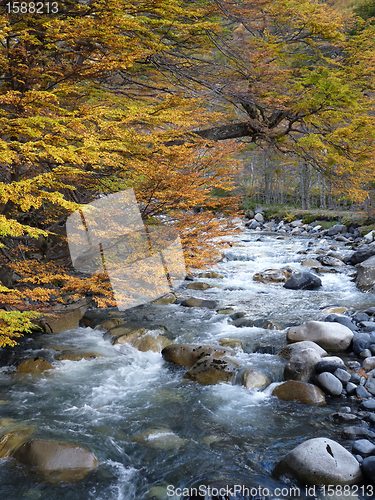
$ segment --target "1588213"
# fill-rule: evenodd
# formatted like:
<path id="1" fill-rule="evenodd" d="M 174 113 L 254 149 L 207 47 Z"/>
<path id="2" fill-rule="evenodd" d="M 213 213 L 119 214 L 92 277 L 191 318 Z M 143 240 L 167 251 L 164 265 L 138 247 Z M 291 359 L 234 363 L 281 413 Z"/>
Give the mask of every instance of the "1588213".
<path id="1" fill-rule="evenodd" d="M 17 2 L 15 1 L 6 3 L 5 7 L 8 14 L 58 14 L 59 10 L 58 2 Z"/>

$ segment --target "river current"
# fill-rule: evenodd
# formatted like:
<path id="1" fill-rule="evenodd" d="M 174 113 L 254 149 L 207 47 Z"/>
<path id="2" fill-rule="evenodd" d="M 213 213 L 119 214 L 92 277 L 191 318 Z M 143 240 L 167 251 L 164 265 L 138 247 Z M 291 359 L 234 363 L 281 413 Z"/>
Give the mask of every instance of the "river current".
<path id="1" fill-rule="evenodd" d="M 264 392 L 252 392 L 240 386 L 222 383 L 214 386 L 203 386 L 181 379 L 186 369 L 166 363 L 159 353 L 138 351 L 126 345 L 113 345 L 103 337 L 103 332 L 90 328 L 80 328 L 56 335 L 46 335 L 28 340 L 24 348 L 26 357 L 53 356 L 53 346 L 72 347 L 102 355 L 92 360 L 54 362 L 55 369 L 38 376 L 16 374 L 11 366 L 0 369 L 0 418 L 13 418 L 37 429 L 35 437 L 76 442 L 95 453 L 99 461 L 98 469 L 77 484 L 50 484 L 11 459 L 0 459 L 0 500 L 106 500 L 181 499 L 193 488 L 201 488 L 202 498 L 208 487 L 220 489 L 235 485 L 254 489 L 248 497 L 239 491 L 228 499 L 261 498 L 265 487 L 270 491 L 270 498 L 296 498 L 295 493 L 274 495 L 276 487 L 291 487 L 272 477 L 272 469 L 279 459 L 298 444 L 312 437 L 328 437 L 345 444 L 341 437 L 341 429 L 328 416 L 349 402 L 338 398 L 325 406 L 319 407 L 280 401 Z M 239 328 L 233 325 L 228 314 L 219 314 L 214 310 L 184 307 L 178 304 L 139 306 L 140 316 L 151 325 L 162 325 L 168 328 L 169 336 L 177 343 L 218 343 L 224 336 L 243 339 L 245 350 L 237 352 L 236 357 L 242 366 L 261 368 L 274 381 L 281 381 L 285 361 L 276 355 L 260 353 L 286 345 L 286 327 L 311 320 L 323 320 L 327 313 L 323 310 L 330 306 L 344 306 L 352 310 L 361 311 L 374 304 L 374 295 L 359 292 L 352 280 L 353 268 L 347 266 L 341 273 L 320 275 L 324 286 L 314 291 L 289 291 L 280 284 L 263 284 L 252 280 L 254 272 L 288 265 L 297 270 L 307 270 L 299 264 L 307 255 L 297 252 L 306 250 L 309 240 L 305 237 L 292 237 L 243 229 L 238 235 L 229 237 L 233 245 L 225 251 L 229 257 L 211 268 L 224 275 L 224 279 L 201 279 L 214 286 L 204 291 L 179 289 L 181 295 L 216 300 L 221 308 L 232 308 L 234 312 L 242 312 L 257 325 Z M 136 442 L 132 437 L 151 429 L 169 430 L 184 440 L 165 449 Z M 328 249 L 335 242 L 316 239 L 307 256 L 311 256 L 319 248 Z M 260 327 L 267 319 L 279 325 L 280 330 L 268 330 Z M 338 242 L 339 251 L 344 255 L 350 251 Z M 312 498 L 301 491 L 300 497 Z"/>

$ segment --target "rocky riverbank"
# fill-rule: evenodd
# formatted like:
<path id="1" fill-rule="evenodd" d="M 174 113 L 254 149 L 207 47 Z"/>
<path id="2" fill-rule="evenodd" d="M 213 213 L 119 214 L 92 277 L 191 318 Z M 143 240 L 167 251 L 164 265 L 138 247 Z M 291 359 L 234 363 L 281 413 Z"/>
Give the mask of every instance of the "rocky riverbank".
<path id="1" fill-rule="evenodd" d="M 237 242 L 224 253 L 220 272 L 208 272 L 189 277 L 178 292 L 158 299 L 155 303 L 120 313 L 113 310 L 106 311 L 89 309 L 80 322 L 101 337 L 101 348 L 79 349 L 57 344 L 61 334 L 31 339 L 32 349 L 21 348 L 10 356 L 3 356 L 3 370 L 14 378 L 45 382 L 69 365 L 82 363 L 100 367 L 102 363 L 110 363 L 107 352 L 123 354 L 139 353 L 140 360 L 162 355 L 164 377 L 172 376 L 181 388 L 198 387 L 237 387 L 248 394 L 284 405 L 297 404 L 300 411 L 311 412 L 311 408 L 333 408 L 327 413 L 335 435 L 308 434 L 299 446 L 288 448 L 286 458 L 274 456 L 271 473 L 276 478 L 288 477 L 305 484 L 375 484 L 374 463 L 375 457 L 375 307 L 356 308 L 326 307 L 319 317 L 313 314 L 305 322 L 286 321 L 287 329 L 271 318 L 264 320 L 260 311 L 256 317 L 249 315 L 248 306 L 239 306 L 228 297 L 233 287 L 226 285 L 231 263 L 245 263 L 254 256 L 240 252 L 247 247 Z M 262 294 L 267 294 L 267 289 L 302 296 L 313 297 L 325 288 L 325 276 L 355 275 L 355 265 L 374 248 L 372 243 L 353 233 L 333 230 L 334 234 L 314 229 L 315 225 L 302 226 L 270 221 L 261 223 L 253 234 L 266 235 L 275 233 L 275 241 L 287 241 L 296 228 L 301 230 L 303 244 L 298 253 L 301 267 L 310 269 L 304 273 L 290 265 L 282 265 L 252 273 L 251 278 Z M 3 457 L 10 457 L 37 473 L 46 481 L 85 481 L 87 477 L 92 477 L 103 458 L 95 447 L 91 451 L 86 442 L 56 440 L 43 435 L 43 429 L 32 429 L 26 421 L 14 419 L 0 422 Z M 190 445 L 186 431 L 172 423 L 168 426 L 151 422 L 147 426 L 129 431 L 129 441 L 158 451 L 184 449 Z M 224 325 L 231 334 L 206 339 L 207 333 L 196 340 L 196 335 L 183 333 L 189 317 L 203 333 L 208 325 Z M 58 459 L 61 449 L 66 457 L 73 452 L 76 475 Z M 315 470 L 323 455 L 337 465 L 337 469 Z M 313 279 L 308 286 L 287 287 L 287 282 L 292 278 L 301 284 L 306 274 Z M 205 436 L 205 443 L 217 443 L 224 437 L 212 434 Z M 262 337 L 261 345 L 256 345 L 252 339 L 260 330 Z M 157 498 L 168 498 L 161 485 Z M 303 464 L 303 474 L 295 467 L 291 463 Z M 269 341 L 266 331 L 275 336 L 277 342 Z M 218 292 L 226 289 L 228 293 L 217 300 Z M 35 449 L 39 454 L 36 463 L 30 459 L 35 456 Z M 181 317 L 181 328 L 175 321 Z"/>

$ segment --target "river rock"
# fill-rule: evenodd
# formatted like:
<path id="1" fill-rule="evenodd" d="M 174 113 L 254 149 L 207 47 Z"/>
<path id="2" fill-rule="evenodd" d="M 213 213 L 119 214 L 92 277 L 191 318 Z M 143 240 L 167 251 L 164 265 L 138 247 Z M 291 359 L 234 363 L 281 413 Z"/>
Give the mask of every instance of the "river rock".
<path id="1" fill-rule="evenodd" d="M 239 369 L 239 365 L 233 360 L 226 357 L 218 358 L 211 356 L 205 356 L 197 361 L 183 377 L 183 378 L 198 382 L 205 385 L 210 385 L 222 382 L 230 382 L 233 380 Z"/>
<path id="2" fill-rule="evenodd" d="M 301 289 L 306 290 L 311 290 L 321 287 L 322 283 L 319 277 L 309 272 L 302 272 L 300 273 L 295 273 L 285 282 L 284 287 L 288 289 L 297 290 Z"/>
<path id="3" fill-rule="evenodd" d="M 171 293 L 169 293 L 152 301 L 152 304 L 159 305 L 163 305 L 174 304 L 176 301 L 177 300 L 175 294 Z"/>
<path id="4" fill-rule="evenodd" d="M 345 266 L 344 262 L 341 261 L 341 260 L 328 255 L 324 255 L 326 256 L 320 256 L 316 259 L 322 264 L 325 266 L 329 266 L 336 267 Z"/>
<path id="5" fill-rule="evenodd" d="M 269 378 L 261 371 L 257 369 L 253 368 L 249 368 L 244 370 L 241 374 L 241 385 L 245 386 L 248 389 L 255 389 L 262 390 L 266 388 L 271 382 Z"/>
<path id="6" fill-rule="evenodd" d="M 351 330 L 353 331 L 357 331 L 358 327 L 351 321 L 351 319 L 346 316 L 343 316 L 335 314 L 330 314 L 323 320 L 326 322 L 333 322 L 338 323 L 345 326 Z"/>
<path id="7" fill-rule="evenodd" d="M 285 456 L 282 460 L 278 462 L 274 470 L 274 474 L 278 477 L 282 475 L 295 478 L 303 484 L 345 485 L 358 483 L 362 478 L 362 473 L 359 464 L 353 455 L 337 442 L 327 438 L 315 438 L 304 442 L 295 448 Z"/>
<path id="8" fill-rule="evenodd" d="M 191 367 L 200 359 L 206 356 L 208 356 L 219 359 L 225 356 L 229 356 L 234 354 L 233 350 L 229 348 L 226 348 L 211 344 L 201 345 L 203 344 L 172 344 L 162 349 L 162 355 L 165 360 L 181 366 Z"/>
<path id="9" fill-rule="evenodd" d="M 133 436 L 132 437 L 133 440 L 141 444 L 146 445 L 158 450 L 167 450 L 179 448 L 185 444 L 187 440 L 179 437 L 179 436 L 169 429 L 151 429 Z"/>
<path id="10" fill-rule="evenodd" d="M 218 273 L 214 271 L 208 271 L 206 272 L 200 273 L 199 276 L 201 278 L 207 278 L 218 279 L 222 279 L 225 277 L 219 273 Z"/>
<path id="11" fill-rule="evenodd" d="M 291 275 L 288 271 L 281 269 L 268 269 L 258 273 L 253 274 L 253 280 L 258 282 L 267 283 L 285 283 Z"/>
<path id="12" fill-rule="evenodd" d="M 101 358 L 104 357 L 100 354 L 94 353 L 82 353 L 72 352 L 68 351 L 70 352 L 64 352 L 57 356 L 56 359 L 58 361 L 66 360 L 75 361 L 79 361 L 83 359 L 88 360 L 92 360 L 97 358 Z"/>
<path id="13" fill-rule="evenodd" d="M 255 220 L 260 223 L 263 224 L 265 219 L 264 218 L 263 214 L 261 213 L 256 213 L 254 217 Z"/>
<path id="14" fill-rule="evenodd" d="M 373 484 L 375 484 L 375 456 L 369 456 L 371 457 L 366 457 L 363 461 L 362 466 L 362 470 L 365 477 Z"/>
<path id="15" fill-rule="evenodd" d="M 187 289 L 201 290 L 205 290 L 212 287 L 208 283 L 202 282 L 194 282 L 187 285 Z"/>
<path id="16" fill-rule="evenodd" d="M 373 256 L 362 262 L 357 265 L 357 274 L 355 280 L 357 287 L 362 291 L 372 291 L 375 284 L 375 254 Z"/>
<path id="17" fill-rule="evenodd" d="M 347 232 L 347 228 L 345 225 L 337 224 L 328 229 L 326 234 L 329 236 L 331 236 L 342 233 L 346 233 Z"/>
<path id="18" fill-rule="evenodd" d="M 125 323 L 120 325 L 112 328 L 105 333 L 104 336 L 105 339 L 109 339 L 113 343 L 129 343 L 133 341 L 137 338 L 145 333 L 145 328 L 137 328 L 134 326 L 125 326 Z M 124 337 L 123 341 L 117 342 L 117 341 L 120 337 Z M 129 340 L 127 342 L 124 338 L 128 336 Z"/>
<path id="19" fill-rule="evenodd" d="M 304 349 L 301 349 L 297 352 L 293 352 L 287 364 L 284 369 L 284 376 L 285 380 L 297 380 L 307 382 L 312 378 L 315 372 L 315 366 L 321 359 L 321 355 L 313 348 L 309 347 Z"/>
<path id="20" fill-rule="evenodd" d="M 373 256 L 375 256 L 375 245 L 369 245 L 361 248 L 352 254 L 349 260 L 352 265 L 355 265 L 360 263 L 368 259 Z"/>
<path id="21" fill-rule="evenodd" d="M 295 354 L 296 354 L 302 350 L 309 349 L 314 349 L 318 353 L 321 358 L 327 356 L 327 352 L 317 344 L 311 341 L 299 341 L 288 345 L 282 348 L 278 354 L 283 357 L 289 359 Z"/>
<path id="22" fill-rule="evenodd" d="M 307 267 L 318 267 L 322 265 L 317 259 L 309 258 L 307 258 L 301 262 L 301 265 Z"/>
<path id="23" fill-rule="evenodd" d="M 218 305 L 216 301 L 212 300 L 207 300 L 195 298 L 192 297 L 185 300 L 180 304 L 186 307 L 197 307 L 202 308 L 215 309 Z"/>
<path id="24" fill-rule="evenodd" d="M 362 400 L 371 397 L 371 394 L 366 390 L 364 386 L 360 385 L 358 385 L 355 390 L 357 398 L 361 399 Z"/>
<path id="25" fill-rule="evenodd" d="M 142 352 L 152 351 L 155 352 L 160 352 L 166 347 L 173 342 L 163 335 L 159 334 L 159 335 L 146 334 L 135 341 L 132 346 Z"/>
<path id="26" fill-rule="evenodd" d="M 241 339 L 228 337 L 229 338 L 223 338 L 219 340 L 220 345 L 224 347 L 228 347 L 234 349 L 236 348 L 243 349 L 242 341 Z"/>
<path id="27" fill-rule="evenodd" d="M 302 403 L 309 404 L 314 404 L 321 405 L 325 404 L 325 397 L 323 391 L 315 385 L 303 382 L 297 381 L 287 381 L 277 386 L 273 391 L 271 395 L 277 397 L 280 399 L 288 401 L 298 401 Z"/>
<path id="28" fill-rule="evenodd" d="M 368 378 L 365 385 L 366 390 L 372 394 L 373 395 L 375 395 L 375 379 L 371 377 L 372 378 Z"/>
<path id="29" fill-rule="evenodd" d="M 24 427 L 24 424 L 13 419 L 8 418 L 0 419 L 0 458 L 6 458 L 10 456 L 35 433 L 35 429 L 31 427 Z"/>
<path id="30" fill-rule="evenodd" d="M 345 439 L 356 440 L 364 438 L 367 439 L 372 439 L 375 437 L 375 433 L 369 429 L 369 428 L 364 425 L 357 425 L 355 426 L 349 426 L 344 428 L 342 434 L 343 438 Z"/>
<path id="31" fill-rule="evenodd" d="M 80 321 L 88 308 L 88 303 L 86 299 L 81 299 L 71 304 L 65 305 L 59 305 L 51 307 L 49 311 L 48 310 L 49 315 L 42 319 L 36 322 L 43 328 L 46 333 L 56 334 L 68 330 L 73 329 L 78 327 Z"/>
<path id="32" fill-rule="evenodd" d="M 351 374 L 342 368 L 337 368 L 333 373 L 335 377 L 337 377 L 342 383 L 347 384 L 351 378 Z"/>
<path id="33" fill-rule="evenodd" d="M 336 360 L 328 359 L 328 361 L 325 357 L 324 359 L 318 362 L 315 366 L 315 370 L 317 374 L 321 373 L 326 372 L 334 373 L 337 369 L 345 369 L 345 366 L 343 362 L 337 362 Z"/>
<path id="34" fill-rule="evenodd" d="M 320 321 L 311 321 L 298 326 L 289 328 L 287 335 L 287 340 L 294 342 L 309 340 L 315 342 L 323 348 L 332 351 L 342 351 L 349 347 L 353 337 L 352 331 L 348 328 L 340 324 L 334 323 L 328 323 Z"/>
<path id="35" fill-rule="evenodd" d="M 341 395 L 343 388 L 341 381 L 330 372 L 324 372 L 317 375 L 317 380 L 319 384 L 323 389 L 327 393 L 332 396 L 337 396 Z"/>
<path id="36" fill-rule="evenodd" d="M 106 319 L 103 323 L 101 323 L 94 329 L 99 330 L 109 330 L 123 323 L 123 322 L 121 319 L 117 318 Z"/>
<path id="37" fill-rule="evenodd" d="M 89 472 L 97 467 L 98 462 L 94 454 L 76 444 L 72 443 L 47 440 L 32 440 L 27 442 L 15 451 L 13 457 L 21 463 L 31 467 L 36 470 L 46 478 L 49 482 L 75 482 L 84 478 Z"/>
<path id="38" fill-rule="evenodd" d="M 20 362 L 17 367 L 17 373 L 36 373 L 41 372 L 46 370 L 55 369 L 52 365 L 42 357 L 38 357 L 36 358 L 28 359 Z"/>
<path id="39" fill-rule="evenodd" d="M 361 455 L 363 458 L 367 457 L 371 455 L 375 452 L 375 446 L 373 443 L 366 439 L 362 439 L 354 442 L 352 446 L 352 453 Z"/>
<path id="40" fill-rule="evenodd" d="M 353 339 L 353 344 L 352 348 L 355 354 L 359 355 L 360 353 L 369 348 L 372 342 L 371 340 L 371 336 L 367 333 L 355 333 Z"/>
<path id="41" fill-rule="evenodd" d="M 365 358 L 362 364 L 363 369 L 367 371 L 371 370 L 375 368 L 375 356 L 373 356 Z"/>
<path id="42" fill-rule="evenodd" d="M 360 409 L 366 411 L 375 412 L 375 398 L 371 398 L 364 401 L 360 404 Z"/>

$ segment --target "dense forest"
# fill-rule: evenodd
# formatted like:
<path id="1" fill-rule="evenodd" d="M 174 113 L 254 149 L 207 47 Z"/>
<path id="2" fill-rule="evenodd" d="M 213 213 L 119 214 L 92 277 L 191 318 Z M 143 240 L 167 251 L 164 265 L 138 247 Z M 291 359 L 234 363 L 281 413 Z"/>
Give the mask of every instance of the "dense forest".
<path id="1" fill-rule="evenodd" d="M 105 272 L 87 276 L 73 271 L 64 231 L 67 217 L 80 207 L 107 194 L 133 188 L 146 225 L 157 225 L 166 219 L 179 230 L 188 266 L 201 267 L 215 253 L 211 240 L 231 230 L 231 219 L 244 197 L 269 203 L 299 202 L 301 206 L 336 207 L 371 201 L 374 184 L 374 142 L 375 2 L 316 2 L 309 0 L 206 1 L 148 0 L 65 0 L 47 3 L 9 2 L 0 6 L 0 119 L 1 125 L 0 148 L 0 266 L 0 346 L 13 345 L 17 336 L 32 329 L 35 318 L 53 303 L 68 303 L 85 296 L 99 306 L 114 305 L 111 288 Z"/>

